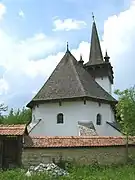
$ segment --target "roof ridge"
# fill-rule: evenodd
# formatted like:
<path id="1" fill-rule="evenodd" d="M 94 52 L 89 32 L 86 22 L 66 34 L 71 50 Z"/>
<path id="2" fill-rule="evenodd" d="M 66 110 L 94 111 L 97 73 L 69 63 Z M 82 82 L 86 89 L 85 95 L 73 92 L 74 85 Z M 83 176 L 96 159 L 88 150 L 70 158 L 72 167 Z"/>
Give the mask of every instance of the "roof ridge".
<path id="1" fill-rule="evenodd" d="M 125 138 L 125 136 L 29 136 L 33 139 L 121 139 Z"/>
<path id="2" fill-rule="evenodd" d="M 74 61 L 70 62 L 74 65 L 72 66 L 75 73 L 76 74 L 78 75 L 76 76 L 78 81 L 81 86 L 81 90 L 85 93 L 83 94 L 86 95 L 86 93 L 83 85 L 79 77 L 79 75 L 73 62 Z M 72 54 L 71 54 L 73 59 L 77 62 L 76 63 L 78 62 Z"/>

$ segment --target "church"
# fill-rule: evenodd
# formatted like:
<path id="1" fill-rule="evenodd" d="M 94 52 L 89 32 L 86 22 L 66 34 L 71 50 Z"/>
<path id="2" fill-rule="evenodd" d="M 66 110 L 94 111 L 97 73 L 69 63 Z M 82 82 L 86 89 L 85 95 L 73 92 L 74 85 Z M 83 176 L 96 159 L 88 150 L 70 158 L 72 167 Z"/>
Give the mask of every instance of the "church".
<path id="1" fill-rule="evenodd" d="M 106 52 L 105 56 L 103 57 L 96 25 L 95 21 L 93 21 L 92 27 L 90 51 L 88 62 L 84 63 L 82 55 L 79 59 L 81 60 L 77 61 L 70 51 L 68 45 L 65 54 L 56 67 L 48 79 L 35 96 L 27 105 L 32 111 L 32 119 L 28 127 L 29 134 L 33 136 L 121 136 L 121 133 L 117 124 L 115 117 L 115 106 L 117 101 L 112 95 L 112 87 L 114 76 L 113 69 L 110 62 L 110 58 Z"/>

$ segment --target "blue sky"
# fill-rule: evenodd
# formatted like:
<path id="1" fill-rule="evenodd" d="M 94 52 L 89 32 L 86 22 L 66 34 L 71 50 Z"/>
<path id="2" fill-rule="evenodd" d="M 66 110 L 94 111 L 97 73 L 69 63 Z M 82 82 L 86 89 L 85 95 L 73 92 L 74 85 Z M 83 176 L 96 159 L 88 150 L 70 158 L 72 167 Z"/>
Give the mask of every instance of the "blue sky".
<path id="1" fill-rule="evenodd" d="M 135 44 L 135 0 L 101 0 L 61 0 L 57 1 L 51 0 L 47 1 L 43 0 L 4 0 L 0 2 L 0 100 L 10 107 L 19 108 L 28 103 L 34 95 L 41 87 L 57 64 L 63 55 L 66 47 L 66 42 L 69 42 L 70 49 L 77 59 L 78 59 L 81 52 L 86 63 L 88 59 L 92 19 L 90 15 L 94 12 L 102 47 L 104 53 L 106 48 L 111 58 L 110 60 L 114 68 L 115 78 L 114 89 L 118 88 L 123 89 L 133 86 L 135 82 L 134 78 L 135 56 L 134 48 Z"/>

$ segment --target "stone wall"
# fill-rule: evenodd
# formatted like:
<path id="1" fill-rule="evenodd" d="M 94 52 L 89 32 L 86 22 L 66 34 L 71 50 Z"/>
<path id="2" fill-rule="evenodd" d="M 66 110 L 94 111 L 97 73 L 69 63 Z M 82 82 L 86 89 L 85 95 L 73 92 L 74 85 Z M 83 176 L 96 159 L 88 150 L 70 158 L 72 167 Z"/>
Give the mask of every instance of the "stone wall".
<path id="1" fill-rule="evenodd" d="M 37 165 L 40 163 L 49 163 L 53 161 L 55 158 L 55 162 L 59 162 L 58 161 L 61 156 L 64 160 L 72 160 L 76 161 L 81 164 L 91 164 L 95 162 L 97 162 L 101 164 L 112 164 L 124 163 L 125 161 L 125 151 L 126 153 L 125 147 L 121 146 L 117 146 L 113 147 L 102 147 L 82 148 L 28 148 L 24 149 L 22 156 L 22 162 L 24 167 L 28 167 L 31 165 Z M 134 147 L 129 147 L 129 151 L 131 155 L 132 154 L 134 153 Z"/>

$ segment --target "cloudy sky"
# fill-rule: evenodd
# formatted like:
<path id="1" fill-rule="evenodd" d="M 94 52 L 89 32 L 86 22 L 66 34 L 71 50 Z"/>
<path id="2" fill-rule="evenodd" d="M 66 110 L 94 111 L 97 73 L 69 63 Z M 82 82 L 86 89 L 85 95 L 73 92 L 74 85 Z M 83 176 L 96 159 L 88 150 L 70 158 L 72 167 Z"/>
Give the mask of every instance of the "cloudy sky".
<path id="1" fill-rule="evenodd" d="M 94 12 L 103 51 L 104 54 L 106 48 L 111 59 L 110 60 L 114 68 L 115 76 L 114 90 L 118 88 L 123 89 L 127 88 L 135 84 L 135 6 L 135 1 L 133 0 L 85 0 L 61 0 L 57 1 L 51 0 L 48 1 L 44 0 L 4 0 L 0 2 L 0 102 L 3 102 L 11 108 L 12 107 L 17 108 L 27 104 L 43 84 L 62 57 L 66 49 L 66 43 L 68 40 L 70 50 L 78 60 L 81 52 L 86 63 L 88 58 L 90 43 L 90 38 L 92 21 L 91 14 Z"/>

